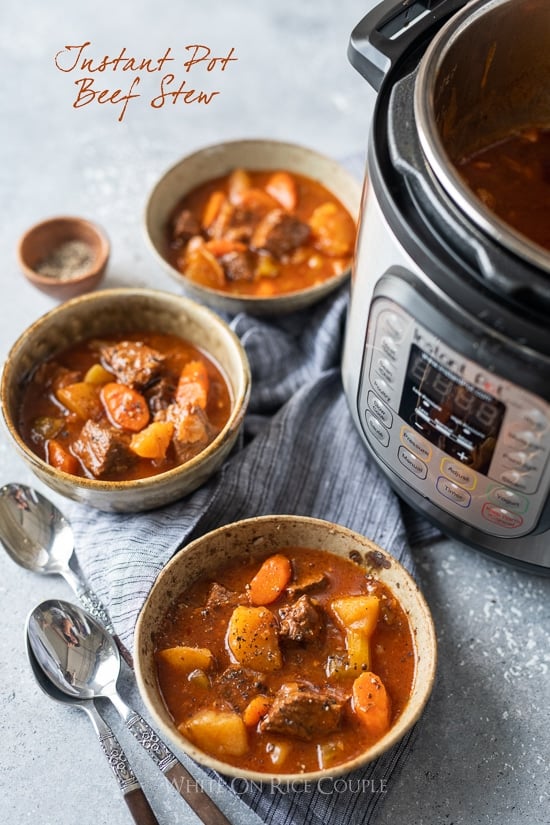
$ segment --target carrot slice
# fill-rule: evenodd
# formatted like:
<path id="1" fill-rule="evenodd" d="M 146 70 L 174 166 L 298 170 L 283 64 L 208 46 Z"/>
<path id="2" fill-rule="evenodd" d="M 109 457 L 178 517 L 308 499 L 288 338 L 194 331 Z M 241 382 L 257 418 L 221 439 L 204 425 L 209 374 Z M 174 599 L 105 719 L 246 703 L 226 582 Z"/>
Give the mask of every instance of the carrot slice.
<path id="1" fill-rule="evenodd" d="M 205 249 L 209 251 L 216 259 L 233 252 L 245 252 L 247 248 L 246 245 L 241 242 L 226 238 L 221 238 L 208 241 L 205 244 Z"/>
<path id="2" fill-rule="evenodd" d="M 242 717 L 244 722 L 247 727 L 255 727 L 266 714 L 272 703 L 272 701 L 268 697 L 262 694 L 259 694 L 252 699 L 243 711 Z"/>
<path id="3" fill-rule="evenodd" d="M 209 387 L 209 378 L 206 367 L 203 361 L 199 360 L 194 360 L 187 363 L 181 372 L 176 392 L 176 403 L 181 406 L 197 406 L 202 409 L 206 409 Z"/>
<path id="4" fill-rule="evenodd" d="M 296 182 L 294 178 L 287 172 L 280 171 L 271 175 L 265 187 L 267 192 L 285 209 L 290 212 L 296 208 L 298 197 Z"/>
<path id="5" fill-rule="evenodd" d="M 215 190 L 210 196 L 206 204 L 202 217 L 202 226 L 207 230 L 217 217 L 222 207 L 226 200 L 225 194 L 219 190 Z"/>
<path id="6" fill-rule="evenodd" d="M 100 396 L 105 409 L 112 423 L 121 428 L 134 432 L 139 432 L 148 424 L 150 415 L 146 400 L 142 395 L 132 388 L 121 383 L 111 382 L 104 385 L 101 390 Z"/>
<path id="7" fill-rule="evenodd" d="M 46 453 L 46 457 L 49 464 L 54 467 L 64 472 L 70 473 L 74 475 L 78 473 L 79 463 L 75 456 L 70 453 L 56 440 L 51 439 L 47 442 Z"/>
<path id="8" fill-rule="evenodd" d="M 381 738 L 390 727 L 390 700 L 384 685 L 378 675 L 365 670 L 354 682 L 352 688 L 352 700 L 353 708 L 357 716 L 373 736 L 377 739 Z"/>
<path id="9" fill-rule="evenodd" d="M 275 601 L 284 589 L 292 577 L 292 568 L 289 560 L 284 554 L 276 554 L 267 558 L 249 584 L 249 600 L 254 605 L 266 605 Z"/>

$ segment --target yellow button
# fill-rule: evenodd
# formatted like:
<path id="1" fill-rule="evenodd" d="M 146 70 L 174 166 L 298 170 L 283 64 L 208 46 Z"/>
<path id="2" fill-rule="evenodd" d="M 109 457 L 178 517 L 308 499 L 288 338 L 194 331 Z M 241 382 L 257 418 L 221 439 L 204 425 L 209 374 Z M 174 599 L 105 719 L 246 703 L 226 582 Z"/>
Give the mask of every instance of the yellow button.
<path id="1" fill-rule="evenodd" d="M 441 460 L 441 472 L 448 478 L 465 489 L 472 490 L 477 486 L 477 477 L 476 473 L 463 465 L 447 458 Z"/>

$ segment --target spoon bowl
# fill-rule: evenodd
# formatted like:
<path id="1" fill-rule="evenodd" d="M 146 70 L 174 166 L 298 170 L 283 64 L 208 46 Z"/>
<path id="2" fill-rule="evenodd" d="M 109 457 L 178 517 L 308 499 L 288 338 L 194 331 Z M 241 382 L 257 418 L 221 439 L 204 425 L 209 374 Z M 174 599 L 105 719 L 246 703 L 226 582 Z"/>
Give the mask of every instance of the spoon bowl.
<path id="1" fill-rule="evenodd" d="M 63 577 L 88 611 L 104 625 L 113 637 L 126 663 L 133 669 L 132 656 L 119 639 L 106 609 L 98 597 L 87 584 L 74 551 L 74 537 L 72 527 L 61 511 L 49 500 L 37 491 L 23 484 L 11 483 L 0 488 L 0 541 L 13 561 L 25 569 L 45 575 L 57 574 Z"/>
<path id="2" fill-rule="evenodd" d="M 116 692 L 116 684 L 120 671 L 120 657 L 114 641 L 104 628 L 90 615 L 76 606 L 62 600 L 47 600 L 33 610 L 29 617 L 27 632 L 29 643 L 45 675 L 57 690 L 73 698 L 84 700 L 102 697 L 111 698 Z"/>
<path id="3" fill-rule="evenodd" d="M 0 504 L 1 542 L 13 561 L 28 570 L 43 574 L 61 574 L 67 568 L 74 551 L 73 533 L 69 523 L 55 505 L 35 490 L 20 484 L 7 484 L 0 489 Z"/>

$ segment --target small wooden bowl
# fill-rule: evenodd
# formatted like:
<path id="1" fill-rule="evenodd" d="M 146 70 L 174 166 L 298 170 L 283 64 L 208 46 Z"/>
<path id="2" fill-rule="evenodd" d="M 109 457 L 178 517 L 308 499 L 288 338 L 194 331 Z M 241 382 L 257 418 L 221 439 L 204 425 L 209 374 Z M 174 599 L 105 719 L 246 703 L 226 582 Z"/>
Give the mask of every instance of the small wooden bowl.
<path id="1" fill-rule="evenodd" d="M 110 253 L 110 244 L 105 234 L 97 225 L 83 218 L 68 217 L 54 217 L 33 225 L 20 238 L 17 250 L 19 265 L 26 278 L 36 287 L 48 295 L 62 301 L 95 289 L 103 278 Z M 67 252 L 67 244 L 78 242 L 90 248 L 89 259 L 71 275 L 69 270 L 63 277 L 44 273 L 39 270 L 55 256 L 58 269 L 63 248 Z"/>

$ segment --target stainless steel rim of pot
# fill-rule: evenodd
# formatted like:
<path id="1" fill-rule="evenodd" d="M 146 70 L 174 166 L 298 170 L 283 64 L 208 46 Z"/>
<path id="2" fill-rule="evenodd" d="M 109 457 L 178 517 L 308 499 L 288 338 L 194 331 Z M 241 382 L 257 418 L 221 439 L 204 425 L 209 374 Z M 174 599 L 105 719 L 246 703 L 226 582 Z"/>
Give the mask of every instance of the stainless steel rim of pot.
<path id="1" fill-rule="evenodd" d="M 550 253 L 515 230 L 491 211 L 464 182 L 455 165 L 459 159 L 522 128 L 550 125 L 550 25 L 548 0 L 480 0 L 469 4 L 451 18 L 430 43 L 420 63 L 415 83 L 414 108 L 420 143 L 429 166 L 442 187 L 463 212 L 484 232 L 518 256 L 545 271 L 550 273 Z"/>

